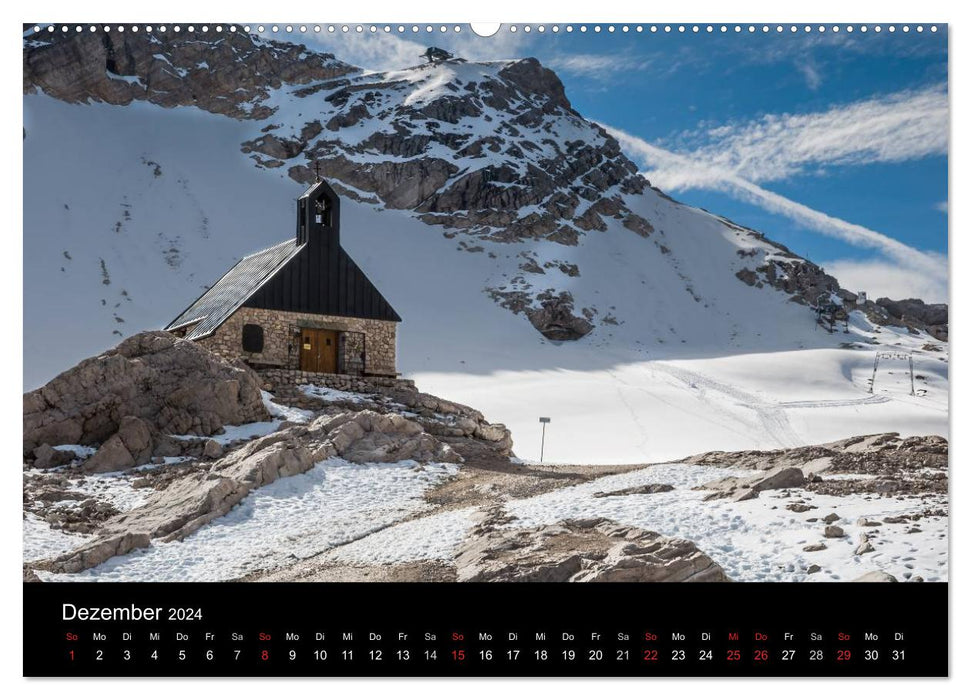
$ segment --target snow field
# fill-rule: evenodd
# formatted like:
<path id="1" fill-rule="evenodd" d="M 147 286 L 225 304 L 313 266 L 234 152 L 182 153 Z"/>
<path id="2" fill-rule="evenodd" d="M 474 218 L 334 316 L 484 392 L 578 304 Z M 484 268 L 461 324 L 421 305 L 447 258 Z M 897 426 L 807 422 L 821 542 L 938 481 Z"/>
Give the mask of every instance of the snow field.
<path id="1" fill-rule="evenodd" d="M 443 512 L 398 523 L 343 546 L 337 548 L 327 557 L 331 560 L 346 563 L 381 564 L 391 564 L 423 560 L 434 560 L 447 561 L 452 559 L 456 547 L 464 540 L 469 529 L 474 523 L 473 518 L 477 508 L 466 508 Z"/>

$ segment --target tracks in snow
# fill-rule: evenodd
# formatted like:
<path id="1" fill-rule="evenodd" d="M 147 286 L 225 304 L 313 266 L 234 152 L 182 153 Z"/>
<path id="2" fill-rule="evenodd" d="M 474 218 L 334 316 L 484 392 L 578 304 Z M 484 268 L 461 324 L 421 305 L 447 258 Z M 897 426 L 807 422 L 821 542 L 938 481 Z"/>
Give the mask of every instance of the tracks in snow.
<path id="1" fill-rule="evenodd" d="M 842 407 L 885 403 L 890 401 L 891 397 L 883 395 L 867 395 L 866 397 L 857 399 L 841 399 L 829 400 L 779 402 L 775 405 L 785 409 L 794 408 L 825 408 Z"/>
<path id="2" fill-rule="evenodd" d="M 781 447 L 795 447 L 807 443 L 793 428 L 786 413 L 787 409 L 821 409 L 886 403 L 892 397 L 881 395 L 868 395 L 858 398 L 779 402 L 769 401 L 734 385 L 719 381 L 700 373 L 663 362 L 655 362 L 651 364 L 652 369 L 665 373 L 697 392 L 701 401 L 712 402 L 704 395 L 709 391 L 725 396 L 740 406 L 753 411 L 765 432 Z"/>
<path id="3" fill-rule="evenodd" d="M 661 362 L 654 362 L 652 368 L 665 373 L 699 393 L 701 400 L 711 403 L 704 395 L 708 390 L 727 397 L 742 407 L 753 411 L 767 434 L 782 447 L 797 447 L 805 442 L 792 427 L 784 410 L 778 403 L 765 401 L 754 394 L 743 390 L 736 386 L 715 380 L 703 374 Z"/>

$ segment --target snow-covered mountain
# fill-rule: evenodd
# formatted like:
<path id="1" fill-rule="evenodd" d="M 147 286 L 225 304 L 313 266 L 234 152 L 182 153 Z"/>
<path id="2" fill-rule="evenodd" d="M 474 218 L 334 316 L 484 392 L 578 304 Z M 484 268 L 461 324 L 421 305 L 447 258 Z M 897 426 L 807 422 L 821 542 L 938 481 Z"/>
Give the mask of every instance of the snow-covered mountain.
<path id="1" fill-rule="evenodd" d="M 861 303 L 821 269 L 750 229 L 672 200 L 649 185 L 606 132 L 574 111 L 557 76 L 533 59 L 483 63 L 450 62 L 371 74 L 303 46 L 265 41 L 239 33 L 220 36 L 84 34 L 27 38 L 24 52 L 25 388 L 35 388 L 71 364 L 140 329 L 161 327 L 242 255 L 292 236 L 293 200 L 312 177 L 312 163 L 344 194 L 342 242 L 403 317 L 399 340 L 399 368 L 426 390 L 474 406 L 511 427 L 520 457 L 539 457 L 539 415 L 550 416 L 545 458 L 556 462 L 623 462 L 664 459 L 705 450 L 792 446 L 887 430 L 947 434 L 947 309 L 919 304 Z M 807 303 L 826 293 L 849 311 L 849 334 L 822 331 Z M 876 349 L 914 352 L 918 394 L 892 358 L 881 365 L 873 395 L 868 391 Z"/>

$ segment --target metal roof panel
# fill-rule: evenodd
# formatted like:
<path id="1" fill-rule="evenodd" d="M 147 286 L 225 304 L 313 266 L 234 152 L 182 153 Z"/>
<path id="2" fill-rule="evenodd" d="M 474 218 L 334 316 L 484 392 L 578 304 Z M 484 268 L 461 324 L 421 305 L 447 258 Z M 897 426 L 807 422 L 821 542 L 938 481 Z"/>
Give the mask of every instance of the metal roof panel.
<path id="1" fill-rule="evenodd" d="M 243 258 L 164 329 L 172 330 L 201 318 L 198 323 L 187 335 L 186 339 L 197 339 L 211 334 L 255 292 L 274 275 L 304 246 L 290 239 Z"/>

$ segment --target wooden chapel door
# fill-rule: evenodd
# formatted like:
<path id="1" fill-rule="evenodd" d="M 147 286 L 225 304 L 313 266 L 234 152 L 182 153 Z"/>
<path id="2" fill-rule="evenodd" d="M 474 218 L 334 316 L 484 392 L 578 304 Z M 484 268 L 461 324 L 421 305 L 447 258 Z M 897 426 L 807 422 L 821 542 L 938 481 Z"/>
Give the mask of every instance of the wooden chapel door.
<path id="1" fill-rule="evenodd" d="M 301 335 L 300 367 L 303 371 L 333 374 L 337 372 L 337 331 L 322 329 L 302 329 Z"/>

